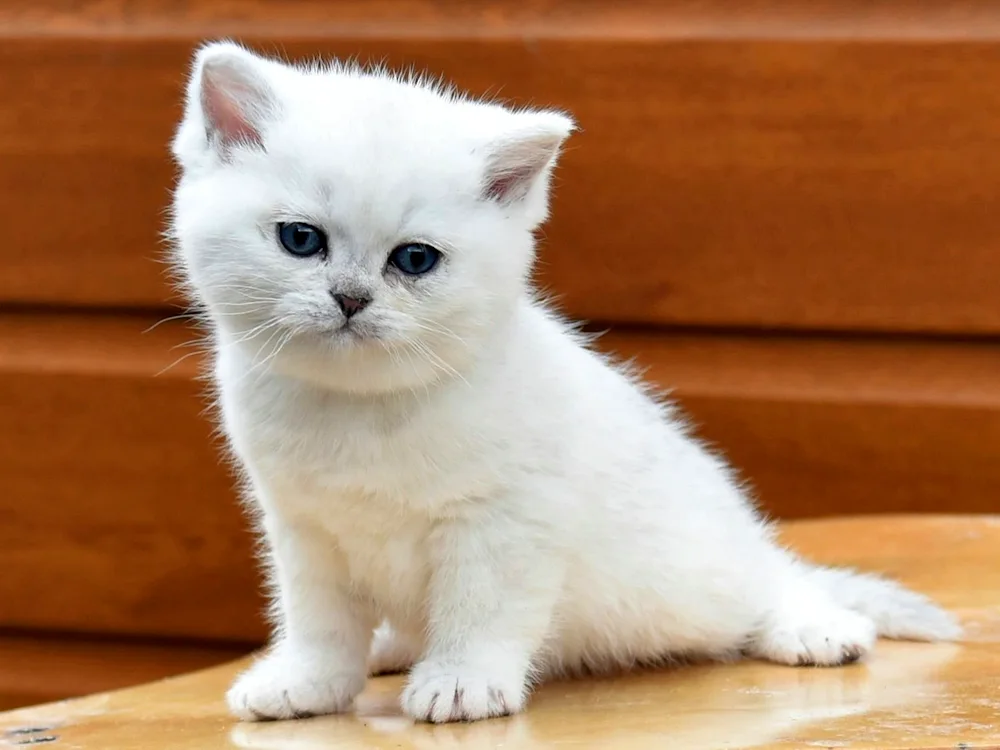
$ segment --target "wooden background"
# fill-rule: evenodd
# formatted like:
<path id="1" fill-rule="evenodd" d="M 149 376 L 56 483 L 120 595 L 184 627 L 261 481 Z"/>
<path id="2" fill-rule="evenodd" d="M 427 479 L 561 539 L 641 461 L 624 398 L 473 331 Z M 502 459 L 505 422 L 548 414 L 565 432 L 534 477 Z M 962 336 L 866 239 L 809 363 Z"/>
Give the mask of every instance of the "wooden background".
<path id="1" fill-rule="evenodd" d="M 181 361 L 192 333 L 179 321 L 142 333 L 179 303 L 166 282 L 159 236 L 174 172 L 166 153 L 192 48 L 202 39 L 229 36 L 290 57 L 338 54 L 426 68 L 472 91 L 571 110 L 581 123 L 558 174 L 554 218 L 545 233 L 539 281 L 560 295 L 566 311 L 611 331 L 601 345 L 648 365 L 651 378 L 672 389 L 708 439 L 725 450 L 757 488 L 764 508 L 781 517 L 896 511 L 1000 511 L 1000 210 L 1000 6 L 991 0 L 772 0 L 768 1 L 596 0 L 186 0 L 17 0 L 0 3 L 0 426 L 0 705 L 42 700 L 137 681 L 225 658 L 264 637 L 250 543 L 205 416 L 196 356 Z"/>

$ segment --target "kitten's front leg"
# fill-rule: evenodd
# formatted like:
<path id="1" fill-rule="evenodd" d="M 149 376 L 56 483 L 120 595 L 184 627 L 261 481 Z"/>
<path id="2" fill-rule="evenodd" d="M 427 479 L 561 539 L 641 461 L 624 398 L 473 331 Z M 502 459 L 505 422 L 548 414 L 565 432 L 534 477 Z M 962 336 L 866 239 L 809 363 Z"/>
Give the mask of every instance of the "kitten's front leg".
<path id="1" fill-rule="evenodd" d="M 332 538 L 321 529 L 306 523 L 290 523 L 276 514 L 265 515 L 264 526 L 272 564 L 272 582 L 277 588 L 276 608 L 279 616 L 279 626 L 270 650 L 237 679 L 227 695 L 228 706 L 235 715 L 244 720 L 288 719 L 341 712 L 349 708 L 366 682 L 366 659 L 375 617 L 348 594 L 346 565 Z"/>
<path id="2" fill-rule="evenodd" d="M 531 665 L 549 630 L 563 575 L 563 562 L 548 549 L 546 541 L 521 525 L 493 515 L 476 522 L 450 521 L 438 528 L 429 545 L 434 555 L 429 607 L 429 641 L 424 659 L 413 668 L 402 696 L 403 710 L 415 719 L 437 723 L 474 720 L 520 712 L 528 696 Z"/>

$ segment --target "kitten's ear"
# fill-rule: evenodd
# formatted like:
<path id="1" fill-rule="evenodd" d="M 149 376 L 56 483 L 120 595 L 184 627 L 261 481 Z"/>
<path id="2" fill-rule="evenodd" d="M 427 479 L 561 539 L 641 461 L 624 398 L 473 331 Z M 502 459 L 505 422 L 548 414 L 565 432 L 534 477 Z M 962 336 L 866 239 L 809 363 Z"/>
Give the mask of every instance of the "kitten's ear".
<path id="1" fill-rule="evenodd" d="M 534 192 L 540 193 L 540 201 L 545 202 L 549 177 L 561 145 L 575 128 L 573 121 L 565 115 L 554 112 L 528 112 L 515 115 L 516 125 L 512 130 L 495 141 L 489 149 L 481 197 L 506 205 L 522 201 Z"/>
<path id="2" fill-rule="evenodd" d="M 221 42 L 206 45 L 196 55 L 187 94 L 186 108 L 182 124 L 174 143 L 174 152 L 183 163 L 194 152 L 212 150 L 225 160 L 238 147 L 263 148 L 262 130 L 266 120 L 277 111 L 277 101 L 266 74 L 272 63 L 233 43 Z"/>

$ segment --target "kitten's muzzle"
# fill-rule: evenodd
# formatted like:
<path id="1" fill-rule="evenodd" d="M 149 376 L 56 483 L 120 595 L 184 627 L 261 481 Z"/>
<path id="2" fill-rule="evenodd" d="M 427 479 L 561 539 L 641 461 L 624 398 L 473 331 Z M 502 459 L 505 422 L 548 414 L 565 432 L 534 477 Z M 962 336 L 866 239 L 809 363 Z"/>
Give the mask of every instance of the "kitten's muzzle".
<path id="1" fill-rule="evenodd" d="M 331 295 L 337 303 L 345 318 L 349 319 L 364 309 L 371 302 L 371 298 L 365 297 L 350 296 L 330 291 Z"/>

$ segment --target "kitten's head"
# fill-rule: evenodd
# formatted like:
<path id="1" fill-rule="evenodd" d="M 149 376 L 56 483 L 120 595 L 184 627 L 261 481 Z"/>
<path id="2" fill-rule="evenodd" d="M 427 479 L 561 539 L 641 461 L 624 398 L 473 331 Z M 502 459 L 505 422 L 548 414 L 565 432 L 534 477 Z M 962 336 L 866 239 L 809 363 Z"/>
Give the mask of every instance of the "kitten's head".
<path id="1" fill-rule="evenodd" d="M 533 232 L 547 215 L 549 178 L 559 147 L 574 126 L 565 115 L 546 111 L 519 111 L 467 100 L 423 82 L 343 67 L 302 69 L 259 57 L 236 45 L 220 42 L 203 48 L 196 57 L 184 116 L 172 148 L 183 172 L 174 199 L 173 227 L 179 268 L 197 302 L 205 307 L 219 333 L 220 345 L 240 347 L 259 363 L 357 393 L 421 387 L 434 379 L 456 375 L 491 345 L 526 292 L 534 252 Z"/>

